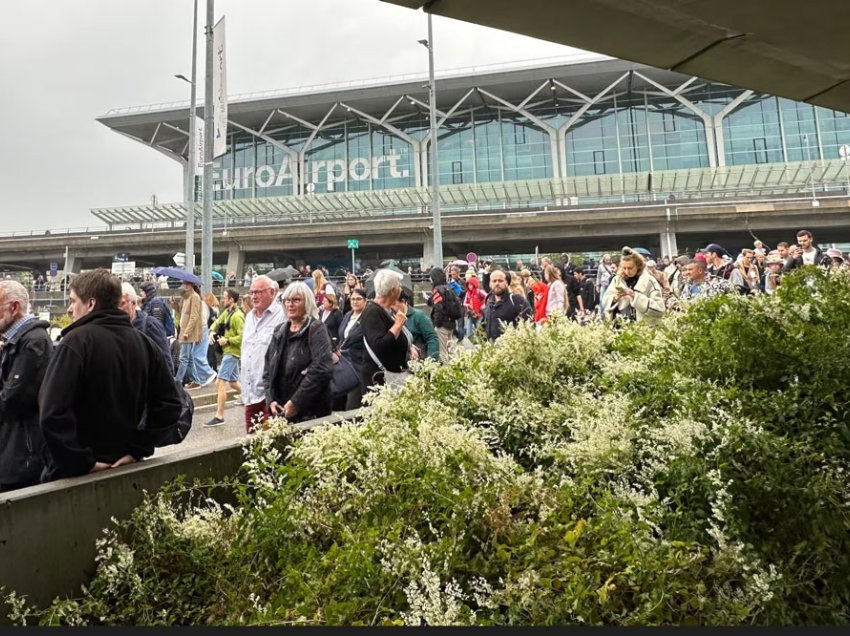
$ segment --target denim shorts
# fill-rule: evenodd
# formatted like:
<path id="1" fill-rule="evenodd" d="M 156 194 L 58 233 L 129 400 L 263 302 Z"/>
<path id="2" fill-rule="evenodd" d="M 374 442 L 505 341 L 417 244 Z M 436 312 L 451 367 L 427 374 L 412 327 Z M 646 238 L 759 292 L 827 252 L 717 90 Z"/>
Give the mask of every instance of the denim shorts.
<path id="1" fill-rule="evenodd" d="M 218 378 L 223 381 L 234 382 L 239 380 L 240 374 L 240 359 L 232 354 L 225 354 L 223 357 L 218 370 Z"/>

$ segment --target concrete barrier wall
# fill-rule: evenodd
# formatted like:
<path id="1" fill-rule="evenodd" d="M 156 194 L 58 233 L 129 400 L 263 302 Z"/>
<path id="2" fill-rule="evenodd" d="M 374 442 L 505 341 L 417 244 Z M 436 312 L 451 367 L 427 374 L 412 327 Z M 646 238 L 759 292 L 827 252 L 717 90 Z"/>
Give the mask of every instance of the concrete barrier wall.
<path id="1" fill-rule="evenodd" d="M 179 475 L 214 482 L 235 473 L 243 461 L 242 438 L 207 447 L 182 451 L 93 475 L 71 478 L 0 494 L 0 585 L 24 595 L 41 608 L 56 598 L 75 596 L 94 573 L 95 542 L 111 523 L 111 518 L 126 519 L 142 501 L 144 491 L 153 492 Z M 325 423 L 332 423 L 361 418 L 361 411 L 350 411 L 296 425 L 297 430 L 305 431 Z M 5 615 L 0 615 L 0 625 L 6 621 Z"/>

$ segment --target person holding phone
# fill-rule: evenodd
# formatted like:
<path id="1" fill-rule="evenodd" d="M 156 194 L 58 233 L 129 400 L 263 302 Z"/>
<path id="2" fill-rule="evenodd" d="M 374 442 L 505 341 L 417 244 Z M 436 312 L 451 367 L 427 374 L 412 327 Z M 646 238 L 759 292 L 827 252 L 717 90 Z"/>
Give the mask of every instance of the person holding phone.
<path id="1" fill-rule="evenodd" d="M 624 247 L 620 259 L 619 270 L 612 280 L 604 297 L 605 316 L 607 320 L 619 319 L 626 321 L 657 321 L 664 315 L 665 309 L 661 286 L 654 276 L 650 275 L 642 255 L 628 247 Z"/>
<path id="2" fill-rule="evenodd" d="M 408 371 L 407 362 L 412 341 L 405 327 L 407 320 L 407 302 L 400 300 L 402 288 L 400 275 L 391 269 L 379 269 L 373 279 L 376 298 L 366 304 L 360 319 L 366 351 L 361 369 L 361 387 L 363 396 L 373 386 L 386 384 L 386 371 L 392 373 L 402 373 Z"/>
<path id="3" fill-rule="evenodd" d="M 814 245 L 812 233 L 807 230 L 801 230 L 797 232 L 797 245 L 793 251 L 789 250 L 789 255 L 782 268 L 782 272 L 786 273 L 804 265 L 819 265 L 822 259 L 822 251 Z"/>

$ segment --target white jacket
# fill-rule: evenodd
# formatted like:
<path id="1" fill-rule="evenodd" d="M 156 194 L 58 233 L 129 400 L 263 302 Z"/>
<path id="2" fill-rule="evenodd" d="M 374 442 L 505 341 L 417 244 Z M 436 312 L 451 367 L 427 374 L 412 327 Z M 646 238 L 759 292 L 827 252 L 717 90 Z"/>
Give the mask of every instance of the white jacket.
<path id="1" fill-rule="evenodd" d="M 665 309 L 661 286 L 648 270 L 644 269 L 640 275 L 634 288 L 635 296 L 633 300 L 627 296 L 622 297 L 619 301 L 615 300 L 619 288 L 627 286 L 621 280 L 620 274 L 615 275 L 607 289 L 603 301 L 605 315 L 608 320 L 613 319 L 615 307 L 621 312 L 632 305 L 635 311 L 635 319 L 639 322 L 645 320 L 656 322 L 664 315 Z"/>

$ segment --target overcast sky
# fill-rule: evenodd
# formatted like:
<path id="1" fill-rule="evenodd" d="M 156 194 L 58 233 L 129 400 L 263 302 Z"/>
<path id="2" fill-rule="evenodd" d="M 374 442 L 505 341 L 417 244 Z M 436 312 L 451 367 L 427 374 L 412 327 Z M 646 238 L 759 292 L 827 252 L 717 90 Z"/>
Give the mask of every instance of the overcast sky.
<path id="1" fill-rule="evenodd" d="M 182 170 L 177 163 L 96 123 L 94 118 L 116 107 L 188 100 L 189 85 L 173 77 L 177 72 L 190 76 L 193 0 L 0 0 L 0 68 L 2 140 L 0 147 L 1 232 L 98 225 L 90 208 L 148 203 L 154 193 L 162 203 L 181 200 Z M 216 19 L 226 15 L 228 93 L 233 94 L 427 71 L 427 51 L 416 41 L 427 36 L 426 15 L 375 0 L 216 0 Z M 504 62 L 569 56 L 575 49 L 443 18 L 434 17 L 435 63 L 438 70 Z M 203 74 L 203 39 L 199 39 L 199 77 Z M 199 0 L 199 22 L 204 22 L 207 0 Z"/>

